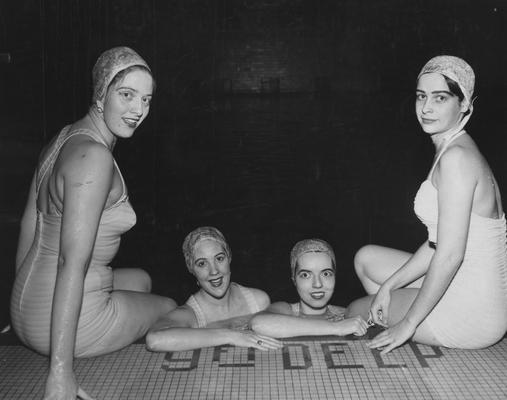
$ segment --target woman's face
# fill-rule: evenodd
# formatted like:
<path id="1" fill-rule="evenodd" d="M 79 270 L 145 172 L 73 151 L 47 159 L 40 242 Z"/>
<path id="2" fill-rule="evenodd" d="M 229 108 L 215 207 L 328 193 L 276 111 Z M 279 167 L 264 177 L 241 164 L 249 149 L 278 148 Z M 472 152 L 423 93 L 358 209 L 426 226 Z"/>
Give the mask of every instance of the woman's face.
<path id="1" fill-rule="evenodd" d="M 418 120 L 423 130 L 430 135 L 435 135 L 444 132 L 457 125 L 461 119 L 463 114 L 466 110 L 464 103 L 460 102 L 458 97 L 451 93 L 443 75 L 436 73 L 425 73 L 419 78 L 416 91 L 416 98 L 415 107 Z"/>
<path id="2" fill-rule="evenodd" d="M 102 104 L 104 119 L 108 128 L 115 136 L 123 138 L 128 138 L 132 136 L 135 130 L 142 122 L 148 114 L 152 97 L 153 87 L 153 81 L 151 75 L 147 72 L 143 70 L 133 70 L 126 75 L 122 80 L 108 89 L 106 96 Z"/>
<path id="3" fill-rule="evenodd" d="M 223 297 L 226 293 L 230 285 L 230 260 L 223 248 L 218 242 L 210 239 L 204 239 L 197 242 L 194 247 L 193 256 L 193 262 L 192 271 L 197 280 L 200 287 L 208 294 L 213 297 L 218 299 Z"/>
<path id="4" fill-rule="evenodd" d="M 308 315 L 313 314 L 322 314 L 331 298 L 334 291 L 335 281 L 335 273 L 331 259 L 326 253 L 312 252 L 302 254 L 298 259 L 296 267 L 294 280 L 301 302 L 302 312 Z"/>

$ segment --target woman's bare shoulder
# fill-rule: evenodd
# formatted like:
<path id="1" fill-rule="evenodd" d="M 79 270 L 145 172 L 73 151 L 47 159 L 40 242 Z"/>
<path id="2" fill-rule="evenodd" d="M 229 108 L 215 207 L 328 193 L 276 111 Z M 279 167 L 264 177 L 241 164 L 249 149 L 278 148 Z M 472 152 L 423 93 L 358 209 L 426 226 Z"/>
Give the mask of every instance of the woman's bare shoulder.
<path id="1" fill-rule="evenodd" d="M 264 309 L 270 305 L 270 299 L 268 294 L 264 291 L 260 289 L 254 288 L 247 288 L 250 290 L 254 297 L 257 303 L 261 309 Z"/>
<path id="2" fill-rule="evenodd" d="M 55 164 L 55 169 L 65 175 L 79 176 L 92 174 L 98 176 L 103 175 L 107 172 L 113 172 L 114 161 L 112 154 L 107 147 L 95 141 L 86 135 L 77 135 L 70 139 L 63 148 Z"/>
<path id="3" fill-rule="evenodd" d="M 185 327 L 192 328 L 197 326 L 197 321 L 194 313 L 192 309 L 187 304 L 183 304 L 163 316 L 152 326 L 151 330 L 153 331 L 160 330 L 177 327 Z"/>
<path id="4" fill-rule="evenodd" d="M 287 302 L 279 301 L 271 304 L 266 310 L 268 312 L 278 314 L 289 315 L 293 315 L 293 311 L 291 305 Z"/>

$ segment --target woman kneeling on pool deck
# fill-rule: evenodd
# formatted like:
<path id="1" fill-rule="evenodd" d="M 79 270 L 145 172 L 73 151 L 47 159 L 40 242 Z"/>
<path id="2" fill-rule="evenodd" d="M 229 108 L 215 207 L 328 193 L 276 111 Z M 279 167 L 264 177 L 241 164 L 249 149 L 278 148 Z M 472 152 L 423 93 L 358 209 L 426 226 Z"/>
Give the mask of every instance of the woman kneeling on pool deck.
<path id="1" fill-rule="evenodd" d="M 269 296 L 259 289 L 247 288 L 230 281 L 231 271 L 230 272 L 231 251 L 222 233 L 213 227 L 200 227 L 188 234 L 183 243 L 183 251 L 187 267 L 191 274 L 195 276 L 200 290 L 189 298 L 186 303 L 167 314 L 151 328 L 146 338 L 147 348 L 152 351 L 181 351 L 227 344 L 264 350 L 276 349 L 282 346 L 281 342 L 245 329 L 250 315 L 263 310 L 270 304 Z"/>
<path id="2" fill-rule="evenodd" d="M 359 335 L 364 335 L 368 327 L 366 322 L 360 316 L 344 319 L 345 308 L 328 304 L 334 291 L 336 263 L 334 252 L 328 243 L 319 239 L 307 239 L 297 243 L 291 251 L 291 266 L 292 278 L 300 298 L 299 302 L 292 304 L 285 302 L 275 302 L 264 312 L 253 317 L 250 323 L 253 330 L 261 334 L 278 338 L 311 335 L 337 335 L 342 336 L 350 334 Z"/>

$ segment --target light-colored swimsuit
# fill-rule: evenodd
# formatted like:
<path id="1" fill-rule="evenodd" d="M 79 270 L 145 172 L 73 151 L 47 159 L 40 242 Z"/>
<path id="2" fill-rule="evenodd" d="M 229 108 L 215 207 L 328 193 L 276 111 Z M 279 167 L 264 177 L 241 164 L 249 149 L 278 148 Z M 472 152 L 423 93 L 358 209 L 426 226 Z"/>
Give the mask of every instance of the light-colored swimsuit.
<path id="1" fill-rule="evenodd" d="M 122 180 L 123 194 L 117 202 L 103 211 L 100 221 L 89 267 L 85 279 L 82 305 L 78 323 L 75 351 L 76 356 L 86 357 L 102 353 L 101 342 L 112 335 L 118 335 L 121 331 L 124 319 L 131 318 L 122 307 L 122 302 L 111 296 L 113 285 L 113 273 L 109 264 L 117 252 L 120 242 L 120 236 L 136 223 L 136 215 L 129 202 L 123 178 L 115 161 L 115 166 Z M 62 214 L 49 196 L 50 215 L 37 209 L 37 219 L 33 243 L 16 276 L 11 299 L 11 315 L 13 328 L 20 339 L 29 347 L 45 355 L 50 353 L 50 340 L 51 315 L 58 261 Z M 55 162 L 63 145 L 74 135 L 86 135 L 94 138 L 94 132 L 82 129 L 71 131 L 68 125 L 60 133 L 53 143 L 47 157 L 37 172 L 36 181 L 37 195 L 42 181 L 47 173 L 51 174 Z"/>
<path id="2" fill-rule="evenodd" d="M 240 292 L 244 298 L 247 306 L 248 312 L 245 314 L 253 314 L 261 311 L 261 308 L 257 302 L 253 293 L 251 289 L 245 287 L 231 281 L 231 286 L 235 286 Z M 193 294 L 188 299 L 186 303 L 192 310 L 194 312 L 197 322 L 197 327 L 202 328 L 206 326 L 210 323 L 207 319 L 197 299 Z"/>
<path id="3" fill-rule="evenodd" d="M 344 319 L 344 309 L 332 305 L 328 305 L 323 315 L 319 315 L 327 319 L 331 319 L 337 321 Z M 301 311 L 301 306 L 300 302 L 296 302 L 298 303 L 293 303 L 289 304 L 292 312 L 293 316 L 298 317 L 305 316 Z M 311 315 L 307 315 L 307 317 L 311 317 Z"/>
<path id="4" fill-rule="evenodd" d="M 506 222 L 504 213 L 499 219 L 483 217 L 472 212 L 464 257 L 463 261 L 443 296 L 424 321 L 435 336 L 444 346 L 456 348 L 482 348 L 493 344 L 502 338 L 507 329 L 507 263 Z M 427 228 L 429 241 L 438 244 L 437 232 L 438 212 L 438 192 L 431 182 L 431 175 L 445 147 L 437 157 L 428 177 L 420 186 L 414 201 L 414 211 Z M 449 141 L 446 145 L 463 133 L 463 131 Z"/>

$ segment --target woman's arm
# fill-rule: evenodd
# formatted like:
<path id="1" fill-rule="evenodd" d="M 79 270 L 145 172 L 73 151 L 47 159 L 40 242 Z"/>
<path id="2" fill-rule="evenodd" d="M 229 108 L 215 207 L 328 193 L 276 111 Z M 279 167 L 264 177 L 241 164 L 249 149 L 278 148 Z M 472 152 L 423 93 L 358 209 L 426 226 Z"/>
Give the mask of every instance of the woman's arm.
<path id="1" fill-rule="evenodd" d="M 36 187 L 35 189 L 36 181 L 36 173 L 32 178 L 27 201 L 21 221 L 18 242 L 15 264 L 17 273 L 29 250 L 30 249 L 34 239 L 36 224 Z"/>
<path id="2" fill-rule="evenodd" d="M 281 314 L 270 312 L 264 312 L 254 316 L 250 322 L 252 329 L 256 332 L 263 335 L 280 338 L 299 336 L 328 335 L 334 335 L 343 336 L 351 334 L 360 335 L 364 335 L 368 327 L 365 321 L 359 316 L 345 319 L 335 322 L 323 319 L 305 318 L 289 315 L 285 313 Z M 279 309 L 285 311 L 283 306 L 276 306 L 272 309 Z"/>
<path id="3" fill-rule="evenodd" d="M 440 168 L 436 170 L 438 185 L 438 207 L 439 211 L 438 224 L 438 241 L 437 248 L 432 258 L 423 284 L 410 308 L 402 321 L 379 335 L 370 343 L 370 347 L 388 346 L 382 351 L 385 353 L 405 342 L 413 335 L 417 327 L 426 317 L 444 294 L 460 266 L 464 256 L 466 245 L 475 189 L 477 185 L 476 167 L 466 153 L 466 149 L 456 146 L 447 151 L 440 159 Z"/>
<path id="4" fill-rule="evenodd" d="M 415 281 L 424 275 L 428 272 L 429 265 L 435 251 L 429 246 L 429 242 L 425 241 L 402 267 L 401 267 L 381 285 L 381 289 L 388 290 L 390 291 L 404 287 Z"/>
<path id="5" fill-rule="evenodd" d="M 146 345 L 148 350 L 153 351 L 182 351 L 205 347 L 219 346 L 225 344 L 244 347 L 252 347 L 261 350 L 267 350 L 281 348 L 281 343 L 274 339 L 256 334 L 250 331 L 243 331 L 224 328 L 195 328 L 196 324 L 194 313 L 186 306 L 182 306 L 171 312 L 163 319 L 156 323 L 149 331 L 146 338 Z"/>
<path id="6" fill-rule="evenodd" d="M 369 316 L 363 316 L 366 318 L 371 319 L 373 323 L 386 327 L 390 317 L 389 313 L 391 300 L 391 294 L 392 290 L 398 289 L 406 286 L 425 275 L 429 267 L 429 265 L 434 253 L 433 249 L 429 247 L 428 241 L 425 241 L 411 257 L 379 287 L 374 297 L 369 306 Z M 357 304 L 362 304 L 360 302 L 349 308 L 349 312 L 353 309 L 353 313 L 357 312 Z"/>
<path id="7" fill-rule="evenodd" d="M 285 302 L 275 302 L 270 305 L 265 312 L 260 313 L 256 315 L 251 319 L 250 324 L 253 330 L 263 335 L 280 338 L 299 336 L 326 335 L 335 335 L 344 336 L 350 334 L 362 335 L 366 333 L 367 325 L 365 321 L 359 316 L 336 321 L 325 319 L 304 318 L 294 316 L 290 304 Z"/>
<path id="8" fill-rule="evenodd" d="M 111 154 L 104 146 L 94 143 L 82 143 L 72 149 L 67 149 L 66 159 L 56 172 L 56 181 L 57 191 L 63 200 L 63 212 L 60 236 L 60 248 L 51 320 L 51 342 L 50 369 L 46 389 L 46 396 L 58 398 L 71 398 L 77 389 L 73 369 L 73 361 L 78 320 L 82 303 L 84 280 L 94 246 L 99 223 L 112 183 L 114 165 Z"/>
<path id="9" fill-rule="evenodd" d="M 437 237 L 438 241 L 437 248 L 429 266 L 426 277 L 417 297 L 405 317 L 407 321 L 416 326 L 420 324 L 440 299 L 445 292 L 462 262 L 465 252 L 475 189 L 477 185 L 476 171 L 472 161 L 463 148 L 457 146 L 450 149 L 441 157 L 439 170 L 437 170 L 438 188 L 438 206 L 439 212 Z"/>

